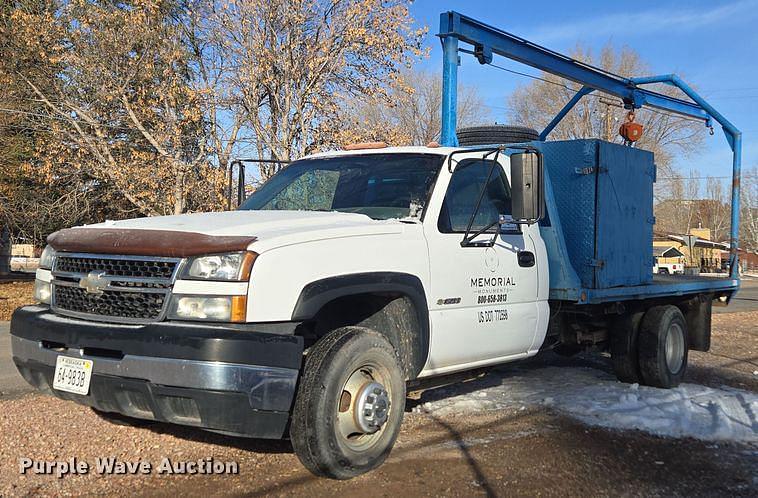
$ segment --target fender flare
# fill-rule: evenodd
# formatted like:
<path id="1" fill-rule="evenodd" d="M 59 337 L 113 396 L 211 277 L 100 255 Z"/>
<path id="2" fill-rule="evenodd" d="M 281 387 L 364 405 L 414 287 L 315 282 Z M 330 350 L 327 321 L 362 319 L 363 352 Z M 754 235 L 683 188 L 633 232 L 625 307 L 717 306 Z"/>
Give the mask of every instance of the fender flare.
<path id="1" fill-rule="evenodd" d="M 293 311 L 292 320 L 301 322 L 313 319 L 322 307 L 335 299 L 363 294 L 396 293 L 408 298 L 414 306 L 419 327 L 418 342 L 419 354 L 411 366 L 414 377 L 422 370 L 428 358 L 430 342 L 430 328 L 429 311 L 425 291 L 421 280 L 415 275 L 398 272 L 369 272 L 336 276 L 314 281 L 306 285 L 302 290 Z"/>

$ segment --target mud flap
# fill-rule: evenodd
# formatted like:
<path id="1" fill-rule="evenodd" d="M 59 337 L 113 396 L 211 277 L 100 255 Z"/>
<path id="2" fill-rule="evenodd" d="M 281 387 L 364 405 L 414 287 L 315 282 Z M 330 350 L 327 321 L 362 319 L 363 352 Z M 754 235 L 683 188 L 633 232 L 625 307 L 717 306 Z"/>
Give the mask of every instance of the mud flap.
<path id="1" fill-rule="evenodd" d="M 708 294 L 699 294 L 688 301 L 680 308 L 684 315 L 687 324 L 689 349 L 693 350 L 706 352 L 710 349 L 711 335 L 712 301 L 712 295 Z"/>

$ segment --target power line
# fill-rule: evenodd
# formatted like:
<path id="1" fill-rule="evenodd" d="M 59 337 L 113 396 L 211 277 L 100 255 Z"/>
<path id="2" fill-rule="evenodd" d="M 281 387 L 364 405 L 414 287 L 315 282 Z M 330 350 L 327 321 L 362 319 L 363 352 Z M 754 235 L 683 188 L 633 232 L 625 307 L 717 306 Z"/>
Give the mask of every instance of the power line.
<path id="1" fill-rule="evenodd" d="M 491 105 L 492 104 L 486 104 L 483 103 L 479 104 L 475 104 L 480 107 L 484 107 L 493 109 L 507 111 L 511 110 L 511 108 L 507 107 Z"/>
<path id="2" fill-rule="evenodd" d="M 571 91 L 577 91 L 564 84 L 533 75 L 503 67 L 493 63 L 488 63 L 488 65 L 506 72 L 542 81 L 551 84 L 558 86 Z"/>

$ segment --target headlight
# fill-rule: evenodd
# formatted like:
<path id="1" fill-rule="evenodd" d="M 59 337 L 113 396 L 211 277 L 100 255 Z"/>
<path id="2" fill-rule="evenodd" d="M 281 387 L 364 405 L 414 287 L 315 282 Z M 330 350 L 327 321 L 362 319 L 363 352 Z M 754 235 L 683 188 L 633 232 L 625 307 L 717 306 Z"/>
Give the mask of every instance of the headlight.
<path id="1" fill-rule="evenodd" d="M 240 252 L 238 253 L 232 253 L 212 255 L 191 258 L 187 263 L 183 274 L 183 278 L 225 281 L 246 281 L 249 277 L 252 266 L 257 254 L 252 252 Z"/>
<path id="2" fill-rule="evenodd" d="M 34 287 L 34 299 L 39 302 L 45 304 L 50 304 L 51 300 L 51 283 L 36 279 Z"/>
<path id="3" fill-rule="evenodd" d="M 56 251 L 49 245 L 47 245 L 41 254 L 39 264 L 39 268 L 51 270 L 53 265 L 54 259 L 56 255 Z"/>
<path id="4" fill-rule="evenodd" d="M 188 296 L 174 295 L 171 300 L 168 318 L 183 320 L 198 320 L 228 322 L 244 322 L 246 317 L 246 307 L 247 301 L 246 296 Z"/>

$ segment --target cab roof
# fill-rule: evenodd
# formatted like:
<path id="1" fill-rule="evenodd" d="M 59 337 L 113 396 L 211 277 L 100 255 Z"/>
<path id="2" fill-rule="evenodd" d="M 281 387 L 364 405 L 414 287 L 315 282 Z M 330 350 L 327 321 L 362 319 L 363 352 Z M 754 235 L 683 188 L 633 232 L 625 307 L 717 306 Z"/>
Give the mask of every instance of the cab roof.
<path id="1" fill-rule="evenodd" d="M 423 154 L 432 154 L 446 156 L 452 152 L 458 150 L 465 150 L 467 147 L 438 147 L 416 146 L 404 146 L 400 147 L 387 147 L 353 150 L 339 150 L 323 152 L 305 156 L 299 159 L 319 158 L 376 154 L 410 153 Z"/>

